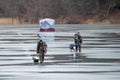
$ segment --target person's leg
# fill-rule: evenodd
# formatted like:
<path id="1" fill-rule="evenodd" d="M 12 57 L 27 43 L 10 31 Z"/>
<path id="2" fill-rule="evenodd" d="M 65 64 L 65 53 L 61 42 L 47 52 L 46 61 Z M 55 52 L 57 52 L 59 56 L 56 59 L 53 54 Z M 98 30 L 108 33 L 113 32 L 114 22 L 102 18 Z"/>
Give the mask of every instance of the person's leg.
<path id="1" fill-rule="evenodd" d="M 43 53 L 44 52 L 40 50 L 39 53 L 39 59 L 41 64 L 43 60 L 42 58 L 44 57 L 42 57 Z"/>
<path id="2" fill-rule="evenodd" d="M 78 51 L 78 46 L 75 46 L 76 52 Z"/>
<path id="3" fill-rule="evenodd" d="M 44 60 L 44 53 L 46 52 L 43 52 L 42 55 L 42 64 Z"/>
<path id="4" fill-rule="evenodd" d="M 40 52 L 39 56 L 40 64 L 42 61 L 42 54 Z"/>
<path id="5" fill-rule="evenodd" d="M 79 44 L 79 52 L 81 52 L 81 44 Z"/>

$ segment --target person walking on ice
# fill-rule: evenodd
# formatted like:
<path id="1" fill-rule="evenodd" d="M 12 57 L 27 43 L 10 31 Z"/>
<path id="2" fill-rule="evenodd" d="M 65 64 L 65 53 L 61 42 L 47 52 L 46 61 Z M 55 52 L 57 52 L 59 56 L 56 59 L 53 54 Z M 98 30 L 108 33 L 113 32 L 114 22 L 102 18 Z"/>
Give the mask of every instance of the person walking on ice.
<path id="1" fill-rule="evenodd" d="M 41 38 L 37 44 L 37 53 L 39 57 L 40 63 L 43 63 L 45 54 L 47 51 L 47 45 Z"/>
<path id="2" fill-rule="evenodd" d="M 79 51 L 80 53 L 81 51 L 82 38 L 80 34 L 80 32 L 77 32 L 74 36 L 75 49 L 76 53 Z"/>

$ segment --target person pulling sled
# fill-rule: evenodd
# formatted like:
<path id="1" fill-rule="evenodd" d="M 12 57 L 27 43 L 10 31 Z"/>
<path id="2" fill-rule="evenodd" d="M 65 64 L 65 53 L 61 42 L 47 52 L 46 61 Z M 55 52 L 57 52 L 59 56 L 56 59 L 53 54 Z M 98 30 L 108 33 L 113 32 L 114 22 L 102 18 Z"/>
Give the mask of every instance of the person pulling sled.
<path id="1" fill-rule="evenodd" d="M 47 45 L 42 39 L 38 41 L 37 46 L 37 54 L 39 57 L 40 63 L 43 63 L 45 54 L 47 51 Z"/>

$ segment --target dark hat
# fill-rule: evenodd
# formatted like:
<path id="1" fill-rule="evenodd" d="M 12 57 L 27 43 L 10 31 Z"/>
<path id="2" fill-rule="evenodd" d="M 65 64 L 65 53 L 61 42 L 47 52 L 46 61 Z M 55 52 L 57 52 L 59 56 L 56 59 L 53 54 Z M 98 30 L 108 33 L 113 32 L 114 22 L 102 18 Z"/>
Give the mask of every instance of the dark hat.
<path id="1" fill-rule="evenodd" d="M 43 39 L 40 39 L 40 43 L 42 40 Z"/>

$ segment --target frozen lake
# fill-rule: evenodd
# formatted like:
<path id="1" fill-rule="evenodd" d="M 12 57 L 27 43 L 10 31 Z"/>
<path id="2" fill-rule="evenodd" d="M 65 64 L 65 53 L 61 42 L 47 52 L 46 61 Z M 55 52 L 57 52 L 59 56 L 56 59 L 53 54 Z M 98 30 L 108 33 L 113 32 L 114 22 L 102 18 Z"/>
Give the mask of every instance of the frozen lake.
<path id="1" fill-rule="evenodd" d="M 33 64 L 32 58 L 36 53 L 36 48 L 38 40 L 37 34 L 39 33 L 39 25 L 0 25 L 0 80 L 30 80 L 82 80 L 119 80 L 120 78 L 120 29 L 120 25 L 84 25 L 86 24 L 80 25 L 69 25 L 65 24 L 67 25 L 56 25 L 55 27 L 56 31 L 54 34 L 54 40 L 47 41 L 48 47 L 48 51 L 45 56 L 45 62 L 42 64 L 36 64 L 38 65 Z M 78 54 L 75 59 L 72 54 L 75 52 L 70 52 L 69 48 L 69 44 L 73 43 L 73 37 L 74 33 L 79 31 L 80 32 L 83 39 L 82 49 L 82 53 Z"/>

